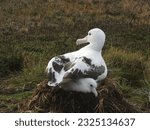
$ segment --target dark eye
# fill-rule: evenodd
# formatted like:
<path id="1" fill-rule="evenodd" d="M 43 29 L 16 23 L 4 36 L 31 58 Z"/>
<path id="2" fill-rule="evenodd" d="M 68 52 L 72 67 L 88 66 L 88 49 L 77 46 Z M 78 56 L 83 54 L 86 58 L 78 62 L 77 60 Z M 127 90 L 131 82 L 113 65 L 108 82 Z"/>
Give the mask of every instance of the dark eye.
<path id="1" fill-rule="evenodd" d="M 92 83 L 91 85 L 90 83 L 90 87 L 93 87 Z"/>
<path id="2" fill-rule="evenodd" d="M 91 35 L 91 33 L 90 33 L 87 35 Z"/>

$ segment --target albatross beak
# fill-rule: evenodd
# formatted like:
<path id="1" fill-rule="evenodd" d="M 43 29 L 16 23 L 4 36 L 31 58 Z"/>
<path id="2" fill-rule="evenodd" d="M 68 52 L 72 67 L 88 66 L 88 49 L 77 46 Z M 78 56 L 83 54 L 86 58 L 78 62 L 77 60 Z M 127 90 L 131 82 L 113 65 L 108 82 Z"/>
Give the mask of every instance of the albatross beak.
<path id="1" fill-rule="evenodd" d="M 92 92 L 95 96 L 96 98 L 98 95 L 96 88 L 94 88 L 93 87 Z"/>
<path id="2" fill-rule="evenodd" d="M 87 43 L 88 42 L 87 37 L 88 36 L 85 37 L 81 39 L 77 39 L 76 44 L 79 45 L 85 43 Z"/>

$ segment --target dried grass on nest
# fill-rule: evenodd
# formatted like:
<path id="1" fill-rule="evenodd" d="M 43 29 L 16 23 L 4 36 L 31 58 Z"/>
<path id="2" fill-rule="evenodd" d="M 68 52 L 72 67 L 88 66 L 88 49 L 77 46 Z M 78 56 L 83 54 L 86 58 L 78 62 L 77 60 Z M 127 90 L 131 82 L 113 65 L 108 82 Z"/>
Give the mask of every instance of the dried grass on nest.
<path id="1" fill-rule="evenodd" d="M 28 103 L 28 107 L 27 110 L 33 112 L 52 112 L 71 113 L 83 113 L 90 112 L 88 113 L 105 112 L 140 112 L 131 105 L 123 98 L 123 94 L 118 90 L 116 84 L 114 84 L 111 80 L 107 79 L 106 78 L 103 85 L 99 86 L 97 89 L 98 93 L 98 97 L 95 97 L 92 93 L 88 93 L 72 92 L 65 91 L 59 88 L 50 87 L 45 84 L 48 82 L 44 81 L 39 84 L 36 90 L 31 99 Z"/>

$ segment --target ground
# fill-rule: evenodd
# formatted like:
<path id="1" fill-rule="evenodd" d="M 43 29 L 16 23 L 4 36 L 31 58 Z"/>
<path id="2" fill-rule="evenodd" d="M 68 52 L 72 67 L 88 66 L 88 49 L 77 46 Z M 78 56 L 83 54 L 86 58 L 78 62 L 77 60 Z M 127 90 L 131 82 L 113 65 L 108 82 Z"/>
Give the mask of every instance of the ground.
<path id="1" fill-rule="evenodd" d="M 106 42 L 103 51 L 103 55 L 109 70 L 108 77 L 115 81 L 123 92 L 123 96 L 133 105 L 145 110 L 149 109 L 149 104 L 150 78 L 150 7 L 149 9 L 150 4 L 149 0 L 78 0 L 74 1 L 70 0 L 55 1 L 51 0 L 8 0 L 1 0 L 0 3 L 0 74 L 0 112 L 16 112 L 18 109 L 18 104 L 24 100 L 31 97 L 33 91 L 36 87 L 36 85 L 47 78 L 44 72 L 48 62 L 53 56 L 76 50 L 83 46 L 76 46 L 75 43 L 76 39 L 81 38 L 92 28 L 97 27 L 102 29 L 106 34 Z"/>

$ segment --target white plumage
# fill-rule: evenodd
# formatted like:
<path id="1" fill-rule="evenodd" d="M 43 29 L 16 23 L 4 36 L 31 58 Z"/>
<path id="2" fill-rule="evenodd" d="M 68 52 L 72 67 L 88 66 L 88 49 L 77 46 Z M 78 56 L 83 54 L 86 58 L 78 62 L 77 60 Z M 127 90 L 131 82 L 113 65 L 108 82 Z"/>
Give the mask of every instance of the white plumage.
<path id="1" fill-rule="evenodd" d="M 93 88 L 96 90 L 97 84 L 99 82 L 104 79 L 107 75 L 107 67 L 103 58 L 101 54 L 105 41 L 105 34 L 101 29 L 95 28 L 89 31 L 87 36 L 81 39 L 78 39 L 76 42 L 77 45 L 84 43 L 89 43 L 88 45 L 84 47 L 77 51 L 54 57 L 50 60 L 46 68 L 47 74 L 48 72 L 49 80 L 48 85 L 51 86 L 58 86 L 64 89 L 64 90 L 73 91 L 86 92 L 84 93 L 90 92 L 88 93 L 92 92 L 96 97 L 97 95 L 94 91 L 93 93 Z M 93 87 L 90 86 L 95 86 Z"/>

